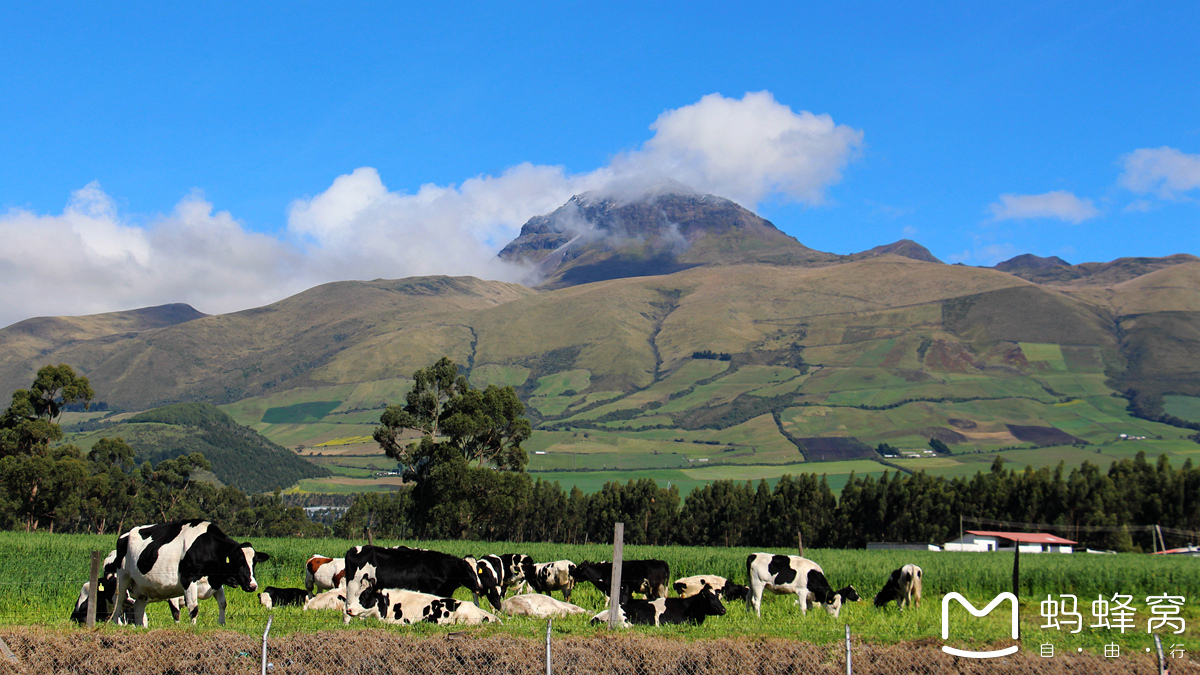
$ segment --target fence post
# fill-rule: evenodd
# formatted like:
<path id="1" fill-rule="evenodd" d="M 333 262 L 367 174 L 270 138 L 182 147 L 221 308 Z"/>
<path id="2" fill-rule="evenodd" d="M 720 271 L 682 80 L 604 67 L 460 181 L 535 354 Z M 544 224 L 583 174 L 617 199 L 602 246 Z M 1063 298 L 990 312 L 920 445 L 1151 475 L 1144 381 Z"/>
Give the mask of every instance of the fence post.
<path id="1" fill-rule="evenodd" d="M 548 617 L 547 621 L 546 642 L 546 675 L 551 675 L 551 635 L 552 617 Z"/>
<path id="2" fill-rule="evenodd" d="M 845 647 L 846 675 L 852 675 L 851 652 L 851 635 L 848 623 L 845 627 Z"/>
<path id="3" fill-rule="evenodd" d="M 618 521 L 614 528 L 614 536 L 612 570 L 612 575 L 610 587 L 609 618 L 609 629 L 620 628 L 621 622 L 620 594 L 623 559 L 623 534 L 624 524 Z"/>
<path id="4" fill-rule="evenodd" d="M 802 558 L 804 554 L 802 536 L 802 531 L 798 531 L 798 555 Z"/>
<path id="5" fill-rule="evenodd" d="M 269 666 L 268 659 L 268 649 L 267 644 L 268 636 L 273 620 L 273 614 L 270 615 L 263 635 L 262 650 L 261 671 L 262 675 L 266 675 Z"/>
<path id="6" fill-rule="evenodd" d="M 101 551 L 92 550 L 91 555 L 89 580 L 88 605 L 86 617 L 86 626 L 89 628 L 94 628 L 97 614 L 99 571 L 102 562 Z M 123 611 L 123 604 L 115 598 L 114 599 L 119 605 L 119 609 Z"/>
<path id="7" fill-rule="evenodd" d="M 1159 675 L 1166 675 L 1168 674 L 1161 640 L 1159 634 L 1154 634 L 1154 638 L 1157 651 Z"/>

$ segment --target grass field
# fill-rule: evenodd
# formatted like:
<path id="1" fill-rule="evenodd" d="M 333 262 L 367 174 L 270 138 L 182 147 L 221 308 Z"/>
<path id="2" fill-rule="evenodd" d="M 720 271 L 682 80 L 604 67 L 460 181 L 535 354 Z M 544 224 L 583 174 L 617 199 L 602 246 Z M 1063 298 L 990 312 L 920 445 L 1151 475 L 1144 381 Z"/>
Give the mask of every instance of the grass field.
<path id="1" fill-rule="evenodd" d="M 697 627 L 636 627 L 638 633 L 695 637 L 800 637 L 817 642 L 839 641 L 847 623 L 858 638 L 886 642 L 940 638 L 940 596 L 951 591 L 959 591 L 980 607 L 1002 590 L 1011 590 L 1012 555 L 907 551 L 807 550 L 805 555 L 821 564 L 834 587 L 853 584 L 865 601 L 848 604 L 836 619 L 817 609 L 802 617 L 790 596 L 765 596 L 761 620 L 739 603 L 727 603 L 728 613 Z M 1146 632 L 1149 596 L 1176 595 L 1189 599 L 1181 614 L 1188 623 L 1196 621 L 1200 582 L 1194 560 L 1131 554 L 1111 556 L 1028 554 L 1021 559 L 1021 624 L 1025 640 L 1052 639 L 1062 648 L 1096 649 L 1111 641 L 1139 651 L 1153 642 Z M 95 536 L 0 533 L 0 555 L 6 592 L 0 598 L 0 624 L 69 628 L 68 616 L 86 574 L 89 550 L 109 551 L 116 538 Z M 1099 596 L 1110 598 L 1114 593 L 1131 594 L 1136 630 L 1125 632 L 1085 627 L 1078 636 L 1041 628 L 1040 603 L 1049 595 L 1076 594 L 1083 617 L 1092 623 L 1086 607 Z M 626 559 L 656 558 L 669 562 L 672 579 L 699 573 L 718 574 L 742 583 L 746 582 L 745 559 L 754 549 L 629 546 L 624 547 Z M 254 548 L 272 555 L 255 572 L 260 586 L 302 587 L 303 563 L 313 552 L 336 557 L 358 541 L 332 540 L 257 539 Z M 611 559 L 611 544 L 586 545 L 408 541 L 404 544 L 444 551 L 458 556 L 521 551 L 539 560 L 568 559 L 576 561 Z M 913 611 L 875 610 L 870 601 L 892 569 L 912 561 L 925 570 L 923 604 Z M 954 638 L 964 644 L 990 643 L 1005 638 L 1007 612 L 995 612 L 986 618 L 967 620 L 965 610 L 950 616 Z M 296 608 L 275 609 L 272 635 L 343 629 L 340 614 L 331 612 L 303 612 Z M 260 634 L 268 613 L 253 595 L 230 589 L 227 629 Z M 538 626 L 544 635 L 545 621 L 512 617 L 504 625 L 480 630 L 520 635 Z M 598 611 L 605 601 L 597 589 L 583 583 L 571 598 L 576 604 Z M 588 625 L 586 615 L 554 622 L 559 629 L 585 635 L 606 629 Z M 152 604 L 147 612 L 153 628 L 170 624 L 165 605 Z M 216 607 L 210 601 L 201 604 L 200 629 L 215 628 Z M 449 632 L 452 628 L 389 628 L 433 635 Z M 469 600 L 470 594 L 460 588 L 455 597 Z M 127 627 L 104 627 L 108 630 L 137 631 Z M 375 624 L 353 623 L 349 630 Z M 402 542 L 377 541 L 380 546 Z"/>

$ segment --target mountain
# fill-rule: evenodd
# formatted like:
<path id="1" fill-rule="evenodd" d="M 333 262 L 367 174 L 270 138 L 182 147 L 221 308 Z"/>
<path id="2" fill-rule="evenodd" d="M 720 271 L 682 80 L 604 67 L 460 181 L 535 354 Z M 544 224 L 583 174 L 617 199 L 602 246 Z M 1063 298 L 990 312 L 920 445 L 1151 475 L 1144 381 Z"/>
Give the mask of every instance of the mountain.
<path id="1" fill-rule="evenodd" d="M 1158 270 L 1186 263 L 1200 262 L 1200 258 L 1187 254 L 1178 254 L 1161 258 L 1129 257 L 1103 263 L 1085 263 L 1073 265 L 1055 256 L 1045 258 L 1029 254 L 1024 254 L 998 264 L 993 268 L 1042 284 L 1073 284 L 1104 285 L 1121 283 Z"/>
<path id="2" fill-rule="evenodd" d="M 616 278 L 669 274 L 701 265 L 761 262 L 775 264 L 806 264 L 835 261 L 837 256 L 812 250 L 776 228 L 773 224 L 729 200 L 712 195 L 699 194 L 678 183 L 669 183 L 631 200 L 595 193 L 580 194 L 552 213 L 532 218 L 522 227 L 520 235 L 499 253 L 501 259 L 534 265 L 544 288 L 557 288 Z"/>
<path id="3" fill-rule="evenodd" d="M 857 260 L 891 254 L 897 255 L 924 262 L 941 263 L 942 261 L 937 258 L 925 247 L 909 239 L 903 239 L 893 243 L 880 246 L 858 253 L 847 256 L 846 260 Z"/>

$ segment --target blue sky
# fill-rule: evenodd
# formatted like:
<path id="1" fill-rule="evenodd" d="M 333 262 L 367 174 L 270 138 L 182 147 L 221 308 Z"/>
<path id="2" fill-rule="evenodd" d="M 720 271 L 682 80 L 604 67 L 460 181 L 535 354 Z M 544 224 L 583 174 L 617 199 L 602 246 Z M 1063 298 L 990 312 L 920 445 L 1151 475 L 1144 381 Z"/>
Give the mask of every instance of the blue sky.
<path id="1" fill-rule="evenodd" d="M 1200 54 L 1195 35 L 1200 3 L 764 3 L 748 8 L 712 3 L 470 4 L 261 3 L 80 3 L 0 4 L 0 237 L 0 279 L 10 291 L 0 303 L 0 326 L 34 315 L 98 312 L 177 301 L 214 313 L 256 306 L 325 281 L 435 273 L 510 275 L 489 260 L 529 216 L 550 210 L 576 190 L 657 177 L 674 177 L 740 201 L 813 248 L 847 254 L 904 238 L 915 239 L 945 261 L 987 266 L 1021 253 L 1061 256 L 1072 263 L 1200 251 Z"/>

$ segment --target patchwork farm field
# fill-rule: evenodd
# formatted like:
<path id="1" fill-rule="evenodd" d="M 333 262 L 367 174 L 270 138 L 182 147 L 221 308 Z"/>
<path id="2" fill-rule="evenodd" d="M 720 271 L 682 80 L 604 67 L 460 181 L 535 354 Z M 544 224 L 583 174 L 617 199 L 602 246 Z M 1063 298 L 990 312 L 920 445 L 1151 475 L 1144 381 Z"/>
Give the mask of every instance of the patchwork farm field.
<path id="1" fill-rule="evenodd" d="M 727 603 L 727 615 L 711 618 L 704 625 L 631 629 L 634 633 L 695 638 L 752 637 L 799 638 L 821 644 L 842 640 L 846 624 L 859 639 L 887 643 L 940 638 L 940 596 L 957 590 L 980 607 L 1000 591 L 1011 590 L 1012 555 L 910 551 L 808 550 L 806 556 L 821 563 L 834 586 L 854 585 L 865 601 L 848 604 L 836 619 L 817 609 L 802 617 L 790 596 L 765 596 L 761 620 L 739 603 Z M 1096 651 L 1111 641 L 1139 651 L 1153 643 L 1145 628 L 1150 617 L 1146 598 L 1163 594 L 1188 598 L 1181 612 L 1187 626 L 1182 638 L 1164 634 L 1164 639 L 1188 642 L 1199 616 L 1200 576 L 1195 573 L 1196 559 L 1128 554 L 1111 556 L 1028 554 L 1021 559 L 1020 616 L 1025 643 L 1053 640 L 1060 649 Z M 109 551 L 116 538 L 99 536 L 0 533 L 0 556 L 6 593 L 0 596 L 0 625 L 76 630 L 68 618 L 86 573 L 90 550 Z M 269 614 L 273 615 L 272 635 L 371 628 L 428 636 L 445 634 L 455 628 L 430 626 L 395 627 L 357 621 L 344 628 L 338 612 L 303 612 L 296 608 L 263 609 L 255 595 L 229 589 L 227 629 L 260 636 Z M 1048 595 L 1075 594 L 1082 609 L 1099 596 L 1109 598 L 1116 593 L 1132 595 L 1136 629 L 1128 632 L 1085 627 L 1078 635 L 1043 628 L 1040 603 Z M 313 553 L 337 555 L 358 542 L 330 539 L 304 540 L 259 538 L 253 544 L 272 558 L 256 568 L 259 586 L 302 587 L 304 561 Z M 631 546 L 624 548 L 627 559 L 657 558 L 669 562 L 673 578 L 708 572 L 745 583 L 745 558 L 753 549 Z M 611 559 L 611 544 L 584 545 L 447 541 L 380 541 L 380 546 L 406 543 L 462 556 L 521 551 L 539 560 L 570 559 L 575 561 Z M 920 565 L 925 573 L 923 604 L 915 610 L 875 609 L 870 601 L 892 569 L 911 562 Z M 950 619 L 955 638 L 968 646 L 1007 641 L 1006 612 L 967 621 L 965 610 Z M 545 635 L 545 620 L 510 617 L 502 625 L 468 629 L 477 634 Z M 587 616 L 556 620 L 556 630 L 583 636 L 607 630 L 587 624 Z M 605 602 L 598 590 L 587 584 L 579 586 L 572 598 L 578 605 L 599 611 Z M 173 629 L 188 632 L 216 630 L 216 605 L 209 600 L 201 605 L 199 628 L 180 626 Z M 165 605 L 156 602 L 147 609 L 152 628 L 171 625 Z M 104 626 L 103 631 L 142 631 L 136 628 Z M 455 596 L 468 601 L 470 595 L 460 588 Z"/>
<path id="2" fill-rule="evenodd" d="M 528 443 L 530 473 L 591 492 L 608 482 L 650 477 L 685 491 L 716 479 L 774 480 L 784 473 L 825 473 L 836 490 L 845 483 L 841 462 L 867 460 L 854 471 L 877 475 L 888 469 L 875 449 L 885 443 L 899 456 L 892 466 L 949 477 L 972 475 L 1000 456 L 1019 466 L 1077 466 L 1085 460 L 1104 467 L 1144 450 L 1152 459 L 1166 453 L 1177 465 L 1200 452 L 1200 445 L 1186 439 L 1190 431 L 1133 417 L 1108 383 L 1101 348 L 1028 342 L 1001 343 L 985 351 L 971 351 L 950 334 L 913 330 L 908 321 L 933 320 L 933 310 L 923 306 L 889 312 L 822 319 L 811 326 L 803 344 L 807 368 L 708 358 L 685 359 L 660 373 L 645 387 L 616 392 L 589 370 L 579 368 L 546 374 L 518 364 L 479 363 L 468 375 L 475 386 L 516 386 L 536 426 Z M 411 381 L 399 378 L 382 382 L 298 390 L 223 406 L 236 420 L 324 465 L 326 457 L 345 455 L 382 455 L 369 439 L 384 405 L 401 401 Z M 314 492 L 392 489 L 368 476 L 336 469 L 334 478 L 305 481 L 294 489 Z M 1172 396 L 1166 405 L 1179 416 L 1200 418 L 1200 399 Z M 906 455 L 925 455 L 932 438 L 945 443 L 951 454 L 910 460 Z"/>

